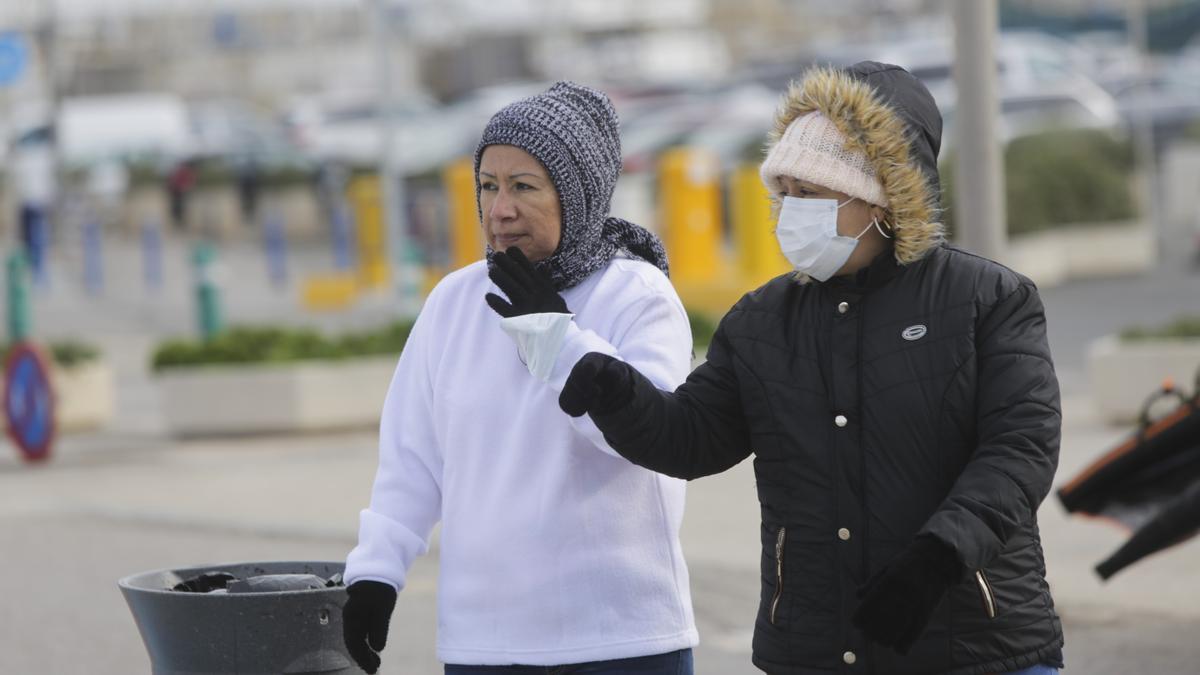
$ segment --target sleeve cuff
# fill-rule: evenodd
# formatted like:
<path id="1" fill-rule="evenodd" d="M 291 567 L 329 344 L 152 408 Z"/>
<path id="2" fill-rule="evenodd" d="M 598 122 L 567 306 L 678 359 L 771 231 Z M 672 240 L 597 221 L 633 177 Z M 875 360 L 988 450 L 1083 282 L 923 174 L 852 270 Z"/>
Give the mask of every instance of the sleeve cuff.
<path id="1" fill-rule="evenodd" d="M 554 368 L 568 330 L 573 324 L 573 314 L 561 313 L 535 313 L 501 319 L 500 326 L 516 343 L 521 360 L 535 377 L 544 382 L 548 380 Z"/>
<path id="2" fill-rule="evenodd" d="M 547 381 L 555 391 L 561 392 L 573 368 L 586 353 L 597 352 L 620 358 L 616 348 L 591 330 L 582 330 L 572 320 L 567 326 L 560 349 Z"/>
<path id="3" fill-rule="evenodd" d="M 388 583 L 400 591 L 405 587 L 407 571 L 416 557 L 427 552 L 428 542 L 401 524 L 385 516 L 367 509 L 360 512 L 359 544 L 348 555 L 343 577 L 347 586 L 356 581 L 366 579 Z"/>

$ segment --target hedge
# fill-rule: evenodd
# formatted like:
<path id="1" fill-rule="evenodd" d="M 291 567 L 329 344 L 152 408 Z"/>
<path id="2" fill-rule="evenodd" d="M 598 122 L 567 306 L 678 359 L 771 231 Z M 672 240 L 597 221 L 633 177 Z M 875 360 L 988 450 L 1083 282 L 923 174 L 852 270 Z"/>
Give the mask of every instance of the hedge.
<path id="1" fill-rule="evenodd" d="M 1167 324 L 1154 327 L 1133 327 L 1122 330 L 1121 339 L 1127 341 L 1141 341 L 1171 339 L 1195 339 L 1200 338 L 1200 315 L 1182 315 Z"/>
<path id="2" fill-rule="evenodd" d="M 377 330 L 334 337 L 326 337 L 311 329 L 251 326 L 233 328 L 220 334 L 210 341 L 188 340 L 173 340 L 162 343 L 155 351 L 151 367 L 156 371 L 179 367 L 192 367 L 217 364 L 258 363 L 281 363 L 312 360 L 336 360 L 370 356 L 397 354 L 401 351 L 412 327 L 412 321 L 398 321 Z"/>
<path id="3" fill-rule="evenodd" d="M 1131 144 L 1104 131 L 1090 130 L 1062 130 L 1021 137 L 1008 144 L 1004 154 L 1007 227 L 1010 236 L 1072 224 L 1123 221 L 1132 219 L 1136 213 L 1131 184 L 1135 163 Z M 943 188 L 944 221 L 949 231 L 954 231 L 953 176 L 955 157 L 948 157 L 939 169 Z"/>
<path id="4" fill-rule="evenodd" d="M 327 337 L 312 329 L 263 326 L 242 326 L 229 329 L 209 341 L 177 339 L 164 342 L 156 348 L 152 361 L 152 370 L 222 364 L 257 363 L 285 363 L 310 360 L 336 360 L 360 357 L 400 354 L 413 326 L 412 321 L 398 321 L 376 330 L 333 337 Z M 699 352 L 707 347 L 716 328 L 716 319 L 704 313 L 689 310 L 688 314 L 694 342 Z"/>
<path id="5" fill-rule="evenodd" d="M 69 340 L 50 342 L 47 346 L 51 360 L 57 365 L 68 368 L 80 364 L 97 359 L 100 351 L 94 346 L 77 341 Z M 0 343 L 0 355 L 7 355 L 11 346 L 10 344 Z"/>

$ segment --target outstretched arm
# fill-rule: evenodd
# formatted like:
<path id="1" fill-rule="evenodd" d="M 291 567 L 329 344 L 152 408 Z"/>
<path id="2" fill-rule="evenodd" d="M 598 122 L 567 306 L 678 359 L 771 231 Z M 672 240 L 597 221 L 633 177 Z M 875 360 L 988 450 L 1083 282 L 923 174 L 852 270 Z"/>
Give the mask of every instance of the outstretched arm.
<path id="1" fill-rule="evenodd" d="M 559 401 L 563 410 L 574 417 L 588 414 L 613 449 L 634 463 L 673 477 L 692 479 L 721 472 L 735 465 L 750 454 L 749 433 L 744 416 L 733 363 L 734 357 L 722 330 L 718 330 L 705 363 L 698 367 L 673 394 L 660 390 L 647 378 L 627 363 L 606 354 L 588 352 L 574 367 L 563 388 Z"/>

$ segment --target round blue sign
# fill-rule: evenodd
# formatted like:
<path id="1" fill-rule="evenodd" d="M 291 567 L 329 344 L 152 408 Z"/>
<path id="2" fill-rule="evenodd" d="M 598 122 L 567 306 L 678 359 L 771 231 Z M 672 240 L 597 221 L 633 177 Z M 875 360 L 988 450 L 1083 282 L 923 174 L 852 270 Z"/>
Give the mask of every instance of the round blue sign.
<path id="1" fill-rule="evenodd" d="M 6 86 L 14 83 L 20 78 L 25 68 L 27 60 L 27 51 L 24 38 L 19 33 L 12 31 L 0 32 L 0 86 Z"/>
<path id="2" fill-rule="evenodd" d="M 45 360 L 34 346 L 28 343 L 19 343 L 11 348 L 6 360 L 4 410 L 9 435 L 27 459 L 31 461 L 44 460 L 49 456 L 55 431 L 53 397 Z"/>

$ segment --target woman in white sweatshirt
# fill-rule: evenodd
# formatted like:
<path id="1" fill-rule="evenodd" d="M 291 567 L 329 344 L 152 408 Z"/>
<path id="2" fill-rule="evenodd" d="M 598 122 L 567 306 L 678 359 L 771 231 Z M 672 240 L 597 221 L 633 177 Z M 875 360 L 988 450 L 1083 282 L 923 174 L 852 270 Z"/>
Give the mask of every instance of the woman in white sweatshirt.
<path id="1" fill-rule="evenodd" d="M 684 483 L 633 465 L 612 451 L 589 418 L 569 419 L 556 402 L 571 368 L 586 352 L 599 351 L 629 362 L 664 389 L 674 389 L 690 372 L 691 336 L 686 314 L 667 277 L 666 255 L 658 238 L 640 227 L 607 215 L 621 160 L 616 115 L 606 95 L 585 87 L 561 81 L 545 92 L 506 107 L 491 118 L 475 154 L 478 203 L 488 258 L 447 275 L 429 295 L 401 356 L 382 411 L 379 466 L 368 509 L 362 510 L 358 545 L 348 556 L 345 574 L 349 597 L 342 614 L 347 650 L 368 673 L 378 669 L 392 609 L 414 559 L 427 551 L 432 527 L 441 521 L 437 651 L 448 675 L 490 673 L 691 674 L 693 646 L 697 643 L 686 570 L 677 536 L 684 508 Z"/>

